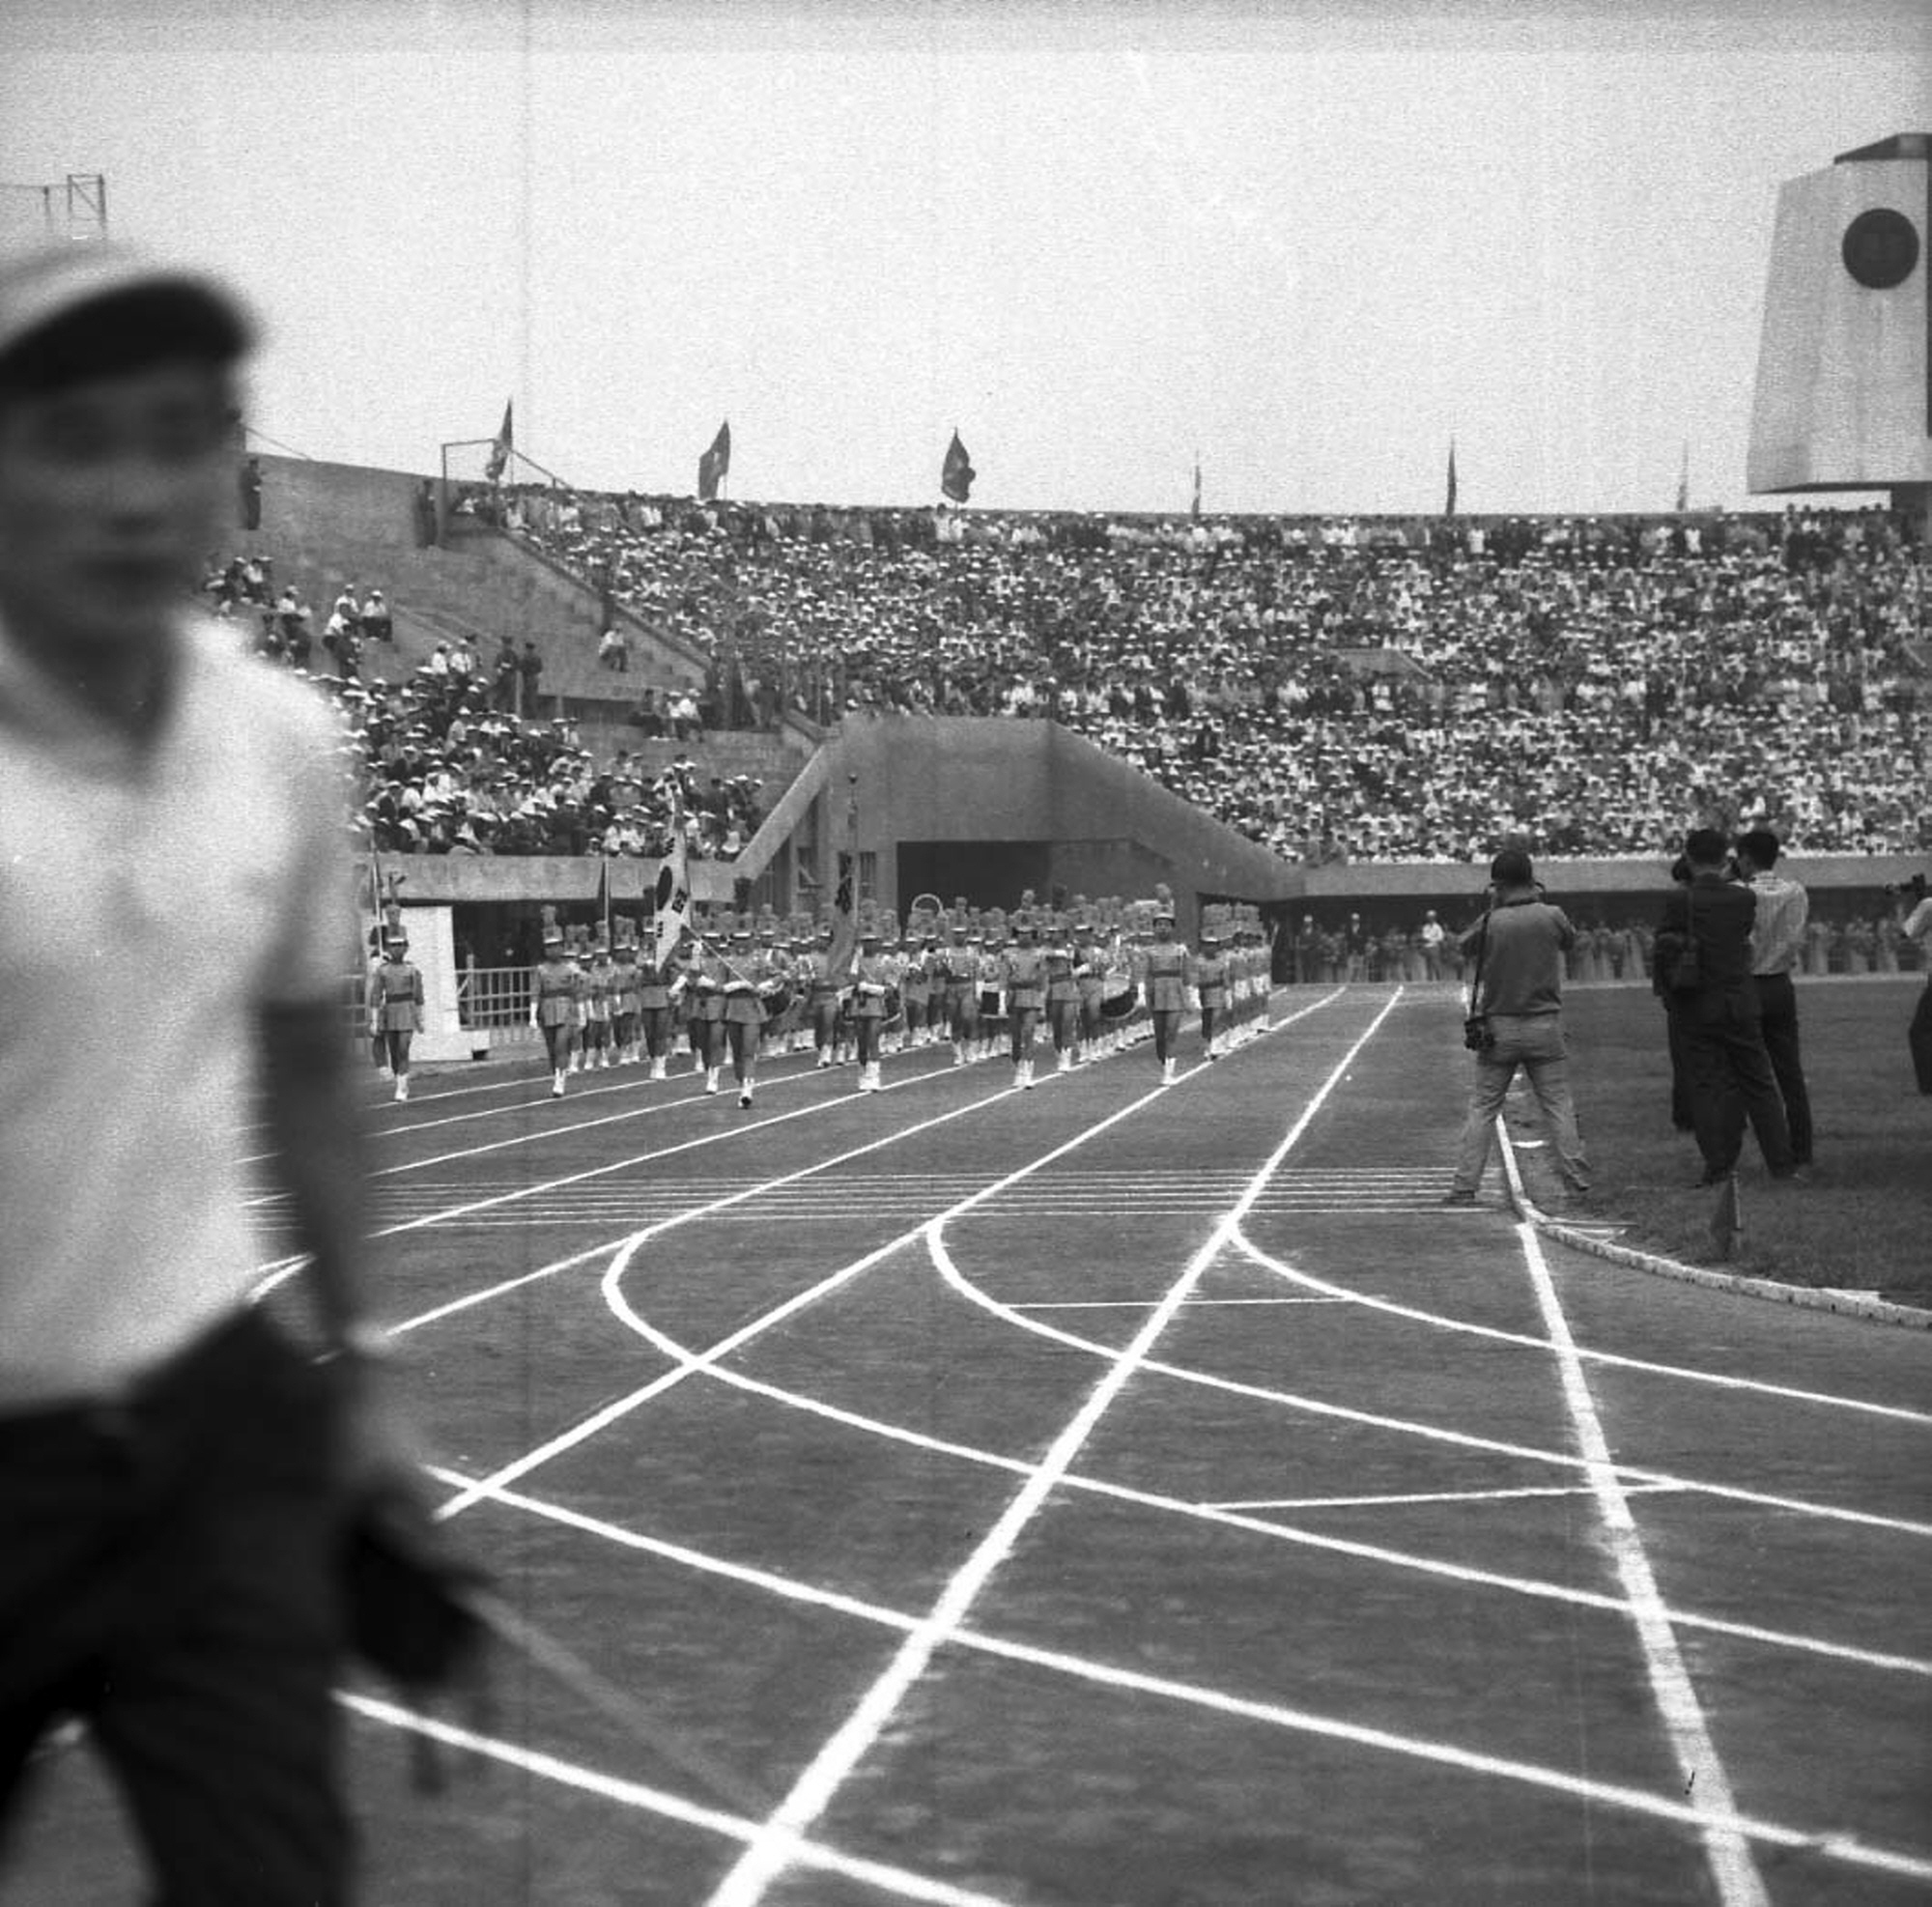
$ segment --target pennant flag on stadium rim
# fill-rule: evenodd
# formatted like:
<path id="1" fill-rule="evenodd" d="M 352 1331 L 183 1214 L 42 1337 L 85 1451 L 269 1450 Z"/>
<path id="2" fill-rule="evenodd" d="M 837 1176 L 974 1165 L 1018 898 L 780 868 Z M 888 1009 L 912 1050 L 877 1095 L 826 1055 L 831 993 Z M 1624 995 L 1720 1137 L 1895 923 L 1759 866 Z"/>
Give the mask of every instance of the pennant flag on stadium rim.
<path id="1" fill-rule="evenodd" d="M 1197 520 L 1202 515 L 1202 472 L 1198 453 L 1193 471 L 1193 485 L 1190 515 Z"/>
<path id="2" fill-rule="evenodd" d="M 600 857 L 598 885 L 595 903 L 599 925 L 606 941 L 610 940 L 611 928 L 611 898 L 608 858 Z"/>
<path id="3" fill-rule="evenodd" d="M 513 431 L 513 400 L 508 400 L 499 430 L 493 441 L 489 458 L 486 465 L 486 477 L 493 482 L 497 481 L 502 474 L 514 447 Z"/>
<path id="4" fill-rule="evenodd" d="M 941 488 L 946 497 L 956 503 L 965 503 L 968 499 L 971 485 L 977 474 L 971 464 L 967 451 L 955 428 L 943 463 Z"/>
<path id="5" fill-rule="evenodd" d="M 731 451 L 730 428 L 727 420 L 722 424 L 710 447 L 699 456 L 697 490 L 699 500 L 708 501 L 716 498 L 722 481 L 728 474 Z"/>
<path id="6" fill-rule="evenodd" d="M 1455 442 L 1453 435 L 1449 445 L 1444 514 L 1453 517 L 1457 510 L 1458 486 Z"/>
<path id="7" fill-rule="evenodd" d="M 691 900 L 682 801 L 674 802 L 672 821 L 672 845 L 660 867 L 654 897 L 653 946 L 656 964 L 661 968 L 675 950 L 690 918 Z"/>
<path id="8" fill-rule="evenodd" d="M 1687 440 L 1684 444 L 1680 468 L 1680 473 L 1675 501 L 1675 510 L 1679 513 L 1687 512 L 1689 508 L 1689 452 Z"/>

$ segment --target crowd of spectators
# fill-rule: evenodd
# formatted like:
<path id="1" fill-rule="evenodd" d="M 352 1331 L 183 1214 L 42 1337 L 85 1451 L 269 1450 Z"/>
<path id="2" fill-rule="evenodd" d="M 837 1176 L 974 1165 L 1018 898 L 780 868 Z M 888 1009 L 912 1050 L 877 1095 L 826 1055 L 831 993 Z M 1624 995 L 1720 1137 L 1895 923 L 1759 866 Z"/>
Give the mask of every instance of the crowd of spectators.
<path id="1" fill-rule="evenodd" d="M 535 706 L 543 663 L 535 642 L 504 640 L 487 664 L 466 637 L 440 643 L 400 681 L 362 675 L 362 661 L 374 643 L 394 647 L 393 617 L 381 589 L 346 583 L 329 613 L 321 641 L 330 666 L 313 669 L 312 612 L 293 588 L 276 589 L 271 561 L 251 555 L 209 561 L 203 591 L 217 617 L 251 625 L 248 640 L 257 653 L 307 674 L 338 698 L 345 726 L 345 749 L 361 785 L 356 829 L 363 844 L 387 854 L 599 854 L 658 859 L 667 851 L 679 814 L 692 858 L 735 859 L 761 818 L 758 785 L 750 778 L 706 777 L 685 750 L 653 773 L 627 750 L 600 766 L 569 720 L 538 721 L 522 713 Z M 680 741 L 699 732 L 678 703 L 673 726 Z"/>
<path id="2" fill-rule="evenodd" d="M 833 509 L 507 490 L 493 504 L 506 527 L 571 565 L 649 625 L 727 660 L 757 724 L 792 709 L 824 722 L 876 711 L 1056 718 L 1290 860 L 1483 859 L 1507 835 L 1544 855 L 1649 854 L 1694 817 L 1770 825 L 1797 851 L 1886 852 L 1932 849 L 1925 787 L 1928 718 L 1922 556 L 1901 524 L 1880 511 L 1629 519 L 1208 520 Z"/>
<path id="3" fill-rule="evenodd" d="M 482 682 L 423 670 L 399 685 L 352 682 L 340 685 L 350 744 L 366 786 L 360 816 L 369 846 L 384 853 L 591 855 L 658 859 L 669 851 L 680 813 L 688 855 L 695 859 L 735 859 L 761 818 L 757 784 L 749 778 L 706 777 L 687 752 L 652 773 L 628 750 L 600 765 L 568 720 L 538 723 L 497 709 Z"/>

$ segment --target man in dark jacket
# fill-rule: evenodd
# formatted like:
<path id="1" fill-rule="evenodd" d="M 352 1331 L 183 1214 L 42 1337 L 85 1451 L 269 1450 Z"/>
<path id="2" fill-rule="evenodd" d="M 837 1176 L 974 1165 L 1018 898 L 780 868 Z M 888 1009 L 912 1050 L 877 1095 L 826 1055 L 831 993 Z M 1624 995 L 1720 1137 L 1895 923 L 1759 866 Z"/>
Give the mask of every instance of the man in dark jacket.
<path id="1" fill-rule="evenodd" d="M 1693 1124 L 1705 1170 L 1699 1183 L 1717 1184 L 1736 1171 L 1747 1117 L 1772 1178 L 1788 1179 L 1797 1171 L 1783 1103 L 1762 1036 L 1760 1008 L 1752 972 L 1751 933 L 1758 903 L 1751 890 L 1730 878 L 1727 840 L 1715 829 L 1697 829 L 1687 838 L 1684 851 L 1692 879 L 1667 896 L 1659 928 L 1660 961 L 1687 1070 Z"/>

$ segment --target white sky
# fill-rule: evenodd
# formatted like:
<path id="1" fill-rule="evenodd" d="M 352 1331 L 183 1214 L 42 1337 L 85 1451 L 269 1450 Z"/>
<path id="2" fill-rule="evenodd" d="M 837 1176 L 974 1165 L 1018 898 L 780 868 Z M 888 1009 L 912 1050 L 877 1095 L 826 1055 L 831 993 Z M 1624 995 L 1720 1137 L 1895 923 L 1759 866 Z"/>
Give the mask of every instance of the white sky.
<path id="1" fill-rule="evenodd" d="M 1693 502 L 1738 504 L 1776 188 L 1855 145 L 1932 125 L 1932 40 L 1911 3 L 1463 7 L 1214 4 L 791 6 L 688 0 L 311 0 L 306 20 L 242 1 L 0 0 L 0 181 L 30 184 L 104 172 L 116 235 L 223 267 L 267 315 L 251 416 L 261 431 L 315 456 L 430 470 L 443 440 L 489 435 L 514 392 L 520 447 L 577 484 L 686 491 L 721 417 L 733 425 L 732 495 L 857 502 L 929 502 L 955 424 L 980 471 L 972 500 L 990 507 L 1182 509 L 1198 450 L 1209 510 L 1435 510 L 1453 431 L 1465 510 L 1666 508 L 1689 440 Z M 0 224 L 17 234 L 36 202 L 7 193 Z"/>

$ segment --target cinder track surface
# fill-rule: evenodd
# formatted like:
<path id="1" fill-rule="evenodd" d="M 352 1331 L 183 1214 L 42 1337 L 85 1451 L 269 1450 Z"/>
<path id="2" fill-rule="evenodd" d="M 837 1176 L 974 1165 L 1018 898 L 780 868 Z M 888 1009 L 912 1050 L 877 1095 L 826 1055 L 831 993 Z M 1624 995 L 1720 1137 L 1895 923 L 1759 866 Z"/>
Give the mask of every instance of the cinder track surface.
<path id="1" fill-rule="evenodd" d="M 478 1776 L 429 1801 L 405 1785 L 407 1714 L 372 1686 L 348 1694 L 371 1901 L 408 1903 L 1197 1903 L 1919 1902 L 1932 1893 L 1932 1345 L 1926 1337 L 1664 1282 L 1542 1243 L 1501 1205 L 1440 1210 L 1465 1073 L 1453 998 L 1363 987 L 1276 998 L 1276 1031 L 1209 1067 L 1187 1042 L 1179 1083 L 1160 1090 L 1147 1046 L 1013 1093 L 1003 1061 L 954 1070 L 943 1047 L 889 1059 L 886 1093 L 857 1096 L 851 1072 L 768 1059 L 753 1110 L 631 1068 L 583 1076 L 555 1103 L 533 1067 L 419 1078 L 412 1102 L 377 1111 L 381 1311 L 404 1332 L 420 1417 L 443 1464 L 447 1512 L 518 1608 L 765 1799 L 757 1809 L 715 1793 L 537 1666 L 505 1659 Z M 129 1860 L 97 1779 L 75 1754 L 56 1759 L 6 1899 L 131 1898 Z"/>

